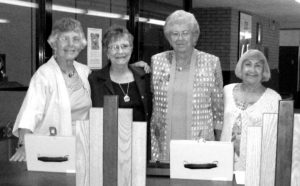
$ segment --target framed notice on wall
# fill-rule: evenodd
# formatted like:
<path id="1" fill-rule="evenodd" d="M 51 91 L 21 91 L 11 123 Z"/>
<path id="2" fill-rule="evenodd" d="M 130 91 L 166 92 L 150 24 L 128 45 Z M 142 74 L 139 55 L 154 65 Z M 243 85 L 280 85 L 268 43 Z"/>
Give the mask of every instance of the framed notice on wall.
<path id="1" fill-rule="evenodd" d="M 239 18 L 239 42 L 238 53 L 238 57 L 239 59 L 241 55 L 249 49 L 250 49 L 251 44 L 252 32 L 252 16 L 248 14 L 241 12 L 240 11 Z"/>
<path id="2" fill-rule="evenodd" d="M 94 28 L 88 28 L 87 31 L 87 53 L 87 65 L 92 69 L 101 69 L 102 67 L 102 29 Z"/>

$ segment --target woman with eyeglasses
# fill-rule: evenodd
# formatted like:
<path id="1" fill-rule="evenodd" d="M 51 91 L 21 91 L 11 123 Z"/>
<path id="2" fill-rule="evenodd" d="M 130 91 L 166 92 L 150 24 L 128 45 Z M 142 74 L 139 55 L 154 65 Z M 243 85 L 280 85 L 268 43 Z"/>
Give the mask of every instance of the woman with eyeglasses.
<path id="1" fill-rule="evenodd" d="M 221 70 L 219 58 L 213 55 L 195 49 L 196 44 L 199 37 L 200 31 L 198 23 L 193 14 L 181 10 L 177 10 L 167 17 L 164 27 L 164 33 L 173 50 L 163 52 L 152 56 L 151 67 L 152 74 L 151 83 L 153 91 L 153 110 L 150 127 L 151 129 L 151 161 L 169 162 L 170 156 L 169 145 L 171 139 L 197 139 L 202 138 L 206 140 L 218 140 L 220 136 L 223 122 L 223 86 Z"/>
<path id="2" fill-rule="evenodd" d="M 25 161 L 26 157 L 24 143 L 24 134 L 31 133 L 45 135 L 50 135 L 49 127 L 55 127 L 57 135 L 62 136 L 69 136 L 73 135 L 74 124 L 76 120 L 88 120 L 88 112 L 91 106 L 90 89 L 88 78 L 90 70 L 87 66 L 76 61 L 75 59 L 86 45 L 87 42 L 80 22 L 71 18 L 62 18 L 54 23 L 51 34 L 47 40 L 53 50 L 53 56 L 37 70 L 31 79 L 27 93 L 17 117 L 13 130 L 13 134 L 19 137 L 18 147 L 15 154 L 11 157 L 10 161 Z"/>
<path id="3" fill-rule="evenodd" d="M 109 62 L 103 69 L 99 70 L 93 71 L 89 77 L 89 81 L 91 86 L 92 107 L 103 107 L 104 97 L 106 95 L 118 95 L 120 108 L 133 108 L 133 121 L 149 121 L 151 110 L 150 75 L 146 74 L 144 70 L 135 66 L 129 65 L 129 60 L 130 60 L 133 48 L 133 37 L 125 27 L 117 25 L 114 25 L 107 30 L 103 37 L 103 47 L 107 55 Z M 144 66 L 141 64 L 137 64 L 135 65 Z"/>

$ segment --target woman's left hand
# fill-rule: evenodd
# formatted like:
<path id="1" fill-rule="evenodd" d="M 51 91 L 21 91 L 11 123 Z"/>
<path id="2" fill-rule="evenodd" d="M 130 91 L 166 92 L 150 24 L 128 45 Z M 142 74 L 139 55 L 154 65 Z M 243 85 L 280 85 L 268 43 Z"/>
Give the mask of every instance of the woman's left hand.
<path id="1" fill-rule="evenodd" d="M 17 148 L 15 154 L 11 157 L 9 161 L 17 161 L 19 162 L 26 161 L 26 158 L 25 147 L 24 145 L 22 146 Z"/>
<path id="2" fill-rule="evenodd" d="M 151 68 L 150 67 L 146 62 L 142 61 L 139 61 L 132 64 L 132 65 L 136 67 L 140 67 L 145 69 L 143 70 L 147 73 L 150 73 L 151 72 Z"/>

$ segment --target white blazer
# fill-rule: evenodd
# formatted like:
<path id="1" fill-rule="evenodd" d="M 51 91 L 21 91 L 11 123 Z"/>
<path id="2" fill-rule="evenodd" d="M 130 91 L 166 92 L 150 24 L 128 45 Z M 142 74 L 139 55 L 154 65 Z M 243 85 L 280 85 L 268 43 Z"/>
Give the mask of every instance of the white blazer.
<path id="1" fill-rule="evenodd" d="M 70 101 L 67 88 L 61 71 L 53 56 L 52 56 L 50 60 L 39 68 L 32 77 L 28 90 L 20 110 L 17 116 L 13 130 L 13 135 L 18 136 L 18 129 L 21 128 L 28 129 L 37 134 L 49 135 L 49 127 L 52 126 L 57 128 L 57 135 L 64 136 L 72 136 L 72 127 L 71 110 Z M 90 93 L 90 86 L 88 82 L 88 76 L 91 70 L 85 65 L 74 61 L 74 66 L 84 85 L 84 88 Z"/>

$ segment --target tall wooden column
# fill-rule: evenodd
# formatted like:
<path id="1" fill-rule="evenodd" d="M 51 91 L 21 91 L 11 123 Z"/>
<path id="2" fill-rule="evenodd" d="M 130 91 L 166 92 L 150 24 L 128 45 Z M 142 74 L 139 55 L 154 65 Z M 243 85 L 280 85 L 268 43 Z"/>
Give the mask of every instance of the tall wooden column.
<path id="1" fill-rule="evenodd" d="M 118 97 L 114 96 L 109 96 L 109 99 L 104 99 L 103 117 L 104 115 L 103 121 L 103 149 L 105 149 L 103 152 L 103 186 L 117 186 L 118 176 L 118 121 Z"/>
<path id="2" fill-rule="evenodd" d="M 275 180 L 275 186 L 282 186 L 284 185 L 289 186 L 291 183 L 292 158 L 293 146 L 293 139 L 294 117 L 294 102 L 292 101 L 287 101 L 283 100 L 279 102 L 279 116 L 278 120 L 277 139 L 276 161 Z"/>

